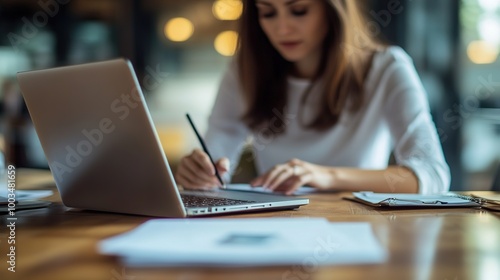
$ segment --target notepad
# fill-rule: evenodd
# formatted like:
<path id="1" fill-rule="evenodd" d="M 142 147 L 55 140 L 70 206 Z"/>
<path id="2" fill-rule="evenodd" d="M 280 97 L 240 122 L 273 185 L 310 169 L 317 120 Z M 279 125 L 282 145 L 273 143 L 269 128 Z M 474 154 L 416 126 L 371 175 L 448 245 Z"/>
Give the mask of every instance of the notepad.
<path id="1" fill-rule="evenodd" d="M 435 194 L 431 195 L 411 194 L 383 193 L 363 192 L 356 192 L 352 193 L 354 197 L 349 199 L 373 206 L 386 207 L 461 207 L 477 207 L 481 206 L 481 200 L 466 196 L 453 193 Z"/>

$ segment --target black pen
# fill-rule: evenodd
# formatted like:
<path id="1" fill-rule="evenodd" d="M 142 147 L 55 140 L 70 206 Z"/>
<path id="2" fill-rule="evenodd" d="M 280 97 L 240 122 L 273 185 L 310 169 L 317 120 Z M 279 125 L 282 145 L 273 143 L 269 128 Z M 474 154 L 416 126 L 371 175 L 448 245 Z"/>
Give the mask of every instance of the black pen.
<path id="1" fill-rule="evenodd" d="M 200 135 L 193 122 L 189 114 L 186 114 L 186 116 L 197 137 L 204 151 L 208 156 L 215 170 L 215 174 L 221 184 L 223 189 L 225 189 L 225 185 L 217 169 L 217 167 L 213 159 L 206 146 L 204 141 Z"/>

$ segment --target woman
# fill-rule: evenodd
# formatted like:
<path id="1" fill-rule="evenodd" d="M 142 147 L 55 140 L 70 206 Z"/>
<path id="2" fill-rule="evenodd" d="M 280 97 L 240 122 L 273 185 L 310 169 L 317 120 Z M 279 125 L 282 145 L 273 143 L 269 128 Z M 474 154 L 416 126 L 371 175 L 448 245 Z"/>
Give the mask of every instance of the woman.
<path id="1" fill-rule="evenodd" d="M 260 175 L 251 182 L 252 186 L 258 186 L 290 194 L 303 185 L 325 190 L 425 193 L 441 192 L 449 190 L 450 176 L 429 110 L 424 90 L 410 59 L 404 51 L 397 47 L 384 47 L 369 36 L 358 6 L 359 1 L 343 0 L 246 0 L 240 24 L 240 43 L 235 62 L 230 66 L 222 81 L 210 119 L 206 141 L 216 161 L 217 170 L 227 177 L 230 173 L 229 163 L 235 162 L 245 141 L 251 136 L 256 166 Z M 208 156 L 199 149 L 183 158 L 176 174 L 177 182 L 187 188 L 207 189 L 220 185 Z M 388 166 L 390 152 L 394 152 L 396 165 Z"/>

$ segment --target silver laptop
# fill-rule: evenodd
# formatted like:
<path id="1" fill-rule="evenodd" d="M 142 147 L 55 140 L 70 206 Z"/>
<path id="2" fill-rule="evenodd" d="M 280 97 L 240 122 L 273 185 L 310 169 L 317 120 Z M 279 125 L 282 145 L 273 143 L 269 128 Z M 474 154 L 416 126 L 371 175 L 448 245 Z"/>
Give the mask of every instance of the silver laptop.
<path id="1" fill-rule="evenodd" d="M 24 98 L 62 199 L 63 204 L 69 207 L 103 211 L 163 217 L 179 217 L 220 214 L 231 212 L 256 211 L 295 208 L 309 203 L 308 199 L 231 190 L 197 191 L 179 191 L 164 153 L 131 63 L 127 60 L 117 59 L 108 61 L 36 71 L 20 72 L 17 76 Z"/>

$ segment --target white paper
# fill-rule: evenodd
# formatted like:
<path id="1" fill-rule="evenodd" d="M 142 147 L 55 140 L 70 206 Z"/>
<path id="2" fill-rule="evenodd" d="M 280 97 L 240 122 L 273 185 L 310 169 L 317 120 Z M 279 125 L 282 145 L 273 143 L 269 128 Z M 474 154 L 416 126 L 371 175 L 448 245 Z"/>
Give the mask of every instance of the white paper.
<path id="1" fill-rule="evenodd" d="M 99 245 L 100 252 L 107 255 L 118 255 L 128 266 L 176 266 L 200 264 L 205 265 L 228 266 L 282 265 L 310 263 L 314 265 L 376 263 L 385 262 L 386 254 L 374 236 L 368 223 L 329 223 L 326 219 L 288 218 L 267 218 L 265 219 L 165 219 L 151 220 L 129 232 L 103 241 Z"/>
<path id="2" fill-rule="evenodd" d="M 15 193 L 16 197 L 16 201 L 19 201 L 34 200 L 46 197 L 53 195 L 53 191 L 49 190 L 16 190 Z M 8 197 L 8 190 L 5 188 L 0 188 L 0 196 L 4 197 Z"/>

